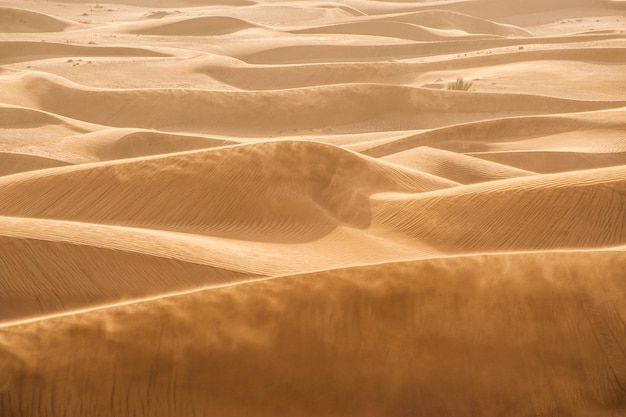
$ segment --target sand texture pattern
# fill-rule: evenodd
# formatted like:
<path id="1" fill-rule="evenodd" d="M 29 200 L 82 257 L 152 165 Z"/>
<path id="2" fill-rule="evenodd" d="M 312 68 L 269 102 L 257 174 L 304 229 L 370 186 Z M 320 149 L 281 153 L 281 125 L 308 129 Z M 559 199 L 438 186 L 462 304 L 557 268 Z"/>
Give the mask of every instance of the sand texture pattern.
<path id="1" fill-rule="evenodd" d="M 421 1 L 117 0 L 105 3 L 41 0 L 0 1 L 0 417 L 387 416 L 584 416 L 626 416 L 626 3 L 621 0 L 463 0 Z"/>

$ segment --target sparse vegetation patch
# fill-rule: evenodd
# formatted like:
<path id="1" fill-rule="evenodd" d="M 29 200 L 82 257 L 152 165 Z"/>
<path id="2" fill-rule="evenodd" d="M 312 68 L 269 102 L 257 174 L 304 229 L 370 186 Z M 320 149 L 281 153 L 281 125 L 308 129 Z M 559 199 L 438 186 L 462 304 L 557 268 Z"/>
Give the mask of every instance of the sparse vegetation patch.
<path id="1" fill-rule="evenodd" d="M 446 89 L 450 90 L 467 91 L 472 87 L 473 83 L 468 81 L 466 83 L 462 77 L 458 77 L 456 81 L 454 82 L 449 82 Z"/>

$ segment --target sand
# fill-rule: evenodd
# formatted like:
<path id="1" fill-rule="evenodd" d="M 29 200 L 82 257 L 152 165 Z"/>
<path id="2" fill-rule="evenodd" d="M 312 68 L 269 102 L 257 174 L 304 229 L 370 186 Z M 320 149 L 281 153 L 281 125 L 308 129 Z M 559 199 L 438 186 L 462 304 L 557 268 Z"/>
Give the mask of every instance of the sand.
<path id="1" fill-rule="evenodd" d="M 626 414 L 626 7 L 622 0 L 513 0 L 409 1 L 121 0 L 105 3 L 41 0 L 7 0 L 0 3 L 0 417 L 96 416 L 617 416 Z M 472 84 L 468 91 L 447 89 L 459 76 Z"/>

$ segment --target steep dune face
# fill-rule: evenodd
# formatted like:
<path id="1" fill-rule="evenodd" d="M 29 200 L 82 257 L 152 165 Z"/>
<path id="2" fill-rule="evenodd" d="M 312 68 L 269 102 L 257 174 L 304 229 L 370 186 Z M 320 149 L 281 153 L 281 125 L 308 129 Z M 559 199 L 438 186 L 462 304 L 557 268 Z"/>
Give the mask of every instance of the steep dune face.
<path id="1" fill-rule="evenodd" d="M 71 0 L 5 0 L 0 13 L 0 417 L 381 416 L 617 416 L 626 415 L 626 95 L 626 21 L 619 0 L 306 1 L 234 0 L 117 0 L 102 4 Z"/>
<path id="2" fill-rule="evenodd" d="M 96 415 L 240 415 L 254 409 L 254 415 L 472 415 L 478 406 L 485 415 L 511 413 L 536 416 L 613 414 L 626 412 L 622 385 L 626 380 L 626 357 L 620 347 L 626 342 L 623 324 L 626 316 L 623 302 L 625 259 L 622 252 L 598 252 L 585 254 L 555 253 L 469 257 L 383 265 L 281 278 L 53 319 L 2 329 L 0 365 L 4 384 L 0 390 L 0 411 L 5 415 L 58 415 L 79 410 Z M 42 398 L 36 407 L 22 398 Z"/>

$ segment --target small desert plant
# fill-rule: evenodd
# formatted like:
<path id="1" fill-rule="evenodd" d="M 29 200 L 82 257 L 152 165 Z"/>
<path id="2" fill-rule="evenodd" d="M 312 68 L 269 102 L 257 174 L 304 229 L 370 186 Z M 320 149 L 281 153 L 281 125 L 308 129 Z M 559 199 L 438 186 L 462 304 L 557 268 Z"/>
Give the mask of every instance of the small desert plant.
<path id="1" fill-rule="evenodd" d="M 457 82 L 449 82 L 447 86 L 448 91 L 449 90 L 467 91 L 473 86 L 472 82 L 465 82 L 463 78 L 462 77 L 458 77 L 456 81 Z"/>

